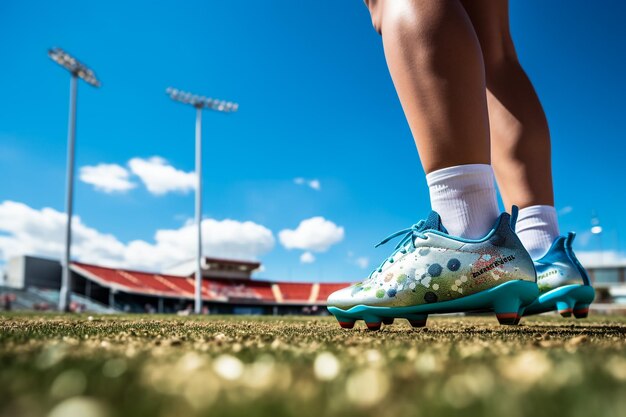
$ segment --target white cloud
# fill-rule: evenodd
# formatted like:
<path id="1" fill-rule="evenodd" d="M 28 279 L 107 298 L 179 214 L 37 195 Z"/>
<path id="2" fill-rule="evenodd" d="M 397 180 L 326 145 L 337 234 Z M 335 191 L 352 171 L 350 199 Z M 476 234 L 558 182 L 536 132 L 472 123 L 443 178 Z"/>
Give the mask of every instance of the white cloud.
<path id="1" fill-rule="evenodd" d="M 298 178 L 294 178 L 294 183 L 298 185 L 306 185 L 313 189 L 317 191 L 321 190 L 321 183 L 318 179 L 314 179 L 308 180 L 304 178 L 300 177 L 296 177 Z"/>
<path id="2" fill-rule="evenodd" d="M 362 269 L 366 269 L 369 265 L 370 262 L 368 258 L 366 257 L 359 257 L 355 260 L 355 264 Z"/>
<path id="3" fill-rule="evenodd" d="M 275 240 L 271 231 L 265 227 L 250 221 L 241 222 L 229 219 L 219 221 L 214 219 L 204 219 L 202 223 L 203 241 L 203 251 L 205 255 L 241 259 L 253 259 L 270 251 L 274 246 Z M 155 244 L 148 244 L 143 241 L 134 241 L 129 243 L 128 259 L 137 265 L 145 255 L 146 249 L 149 250 L 153 259 L 150 263 L 160 263 L 165 266 L 170 266 L 176 263 L 194 257 L 196 248 L 195 242 L 196 236 L 196 229 L 194 223 L 189 223 L 180 228 L 172 229 L 158 230 L 155 235 Z M 169 258 L 166 262 L 159 259 Z"/>
<path id="4" fill-rule="evenodd" d="M 112 235 L 101 232 L 84 224 L 76 215 L 73 219 L 73 243 L 72 250 L 73 258 L 86 262 L 104 265 L 153 270 L 159 270 L 192 258 L 195 253 L 195 226 L 189 223 L 177 229 L 162 229 L 155 233 L 154 242 L 135 240 L 125 244 Z M 0 204 L 0 260 L 5 261 L 13 256 L 28 254 L 60 257 L 63 251 L 64 241 L 65 214 L 50 208 L 34 209 L 22 203 L 11 201 L 5 201 Z M 263 226 L 249 221 L 243 222 L 228 219 L 220 221 L 212 219 L 205 219 L 202 224 L 203 234 L 203 250 L 206 255 L 243 259 L 253 259 L 272 250 L 276 241 L 271 231 Z"/>
<path id="5" fill-rule="evenodd" d="M 327 220 L 320 216 L 307 219 L 302 221 L 295 230 L 286 229 L 279 232 L 279 239 L 282 245 L 288 249 L 301 249 L 309 251 L 322 252 L 326 251 L 333 245 L 344 239 L 344 228 L 338 226 L 331 221 Z"/>
<path id="6" fill-rule="evenodd" d="M 173 191 L 182 192 L 187 192 L 195 189 L 195 172 L 186 172 L 176 169 L 163 158 L 155 156 L 147 159 L 137 158 L 131 159 L 128 164 L 132 172 L 139 177 L 151 194 L 162 195 Z"/>
<path id="7" fill-rule="evenodd" d="M 106 164 L 102 163 L 94 166 L 87 166 L 81 167 L 79 175 L 80 180 L 86 183 L 94 186 L 96 190 L 102 191 L 106 193 L 121 192 L 127 191 L 136 187 L 136 184 L 130 181 L 130 172 L 125 168 L 116 164 Z"/>
<path id="8" fill-rule="evenodd" d="M 308 181 L 309 188 L 310 187 L 315 190 L 319 191 L 321 188 L 321 184 L 319 180 L 315 179 Z"/>
<path id="9" fill-rule="evenodd" d="M 558 215 L 562 216 L 570 213 L 573 211 L 573 207 L 571 206 L 566 206 L 558 210 Z"/>
<path id="10" fill-rule="evenodd" d="M 50 208 L 45 208 L 37 210 L 21 203 L 10 201 L 5 201 L 0 204 L 0 257 L 3 261 L 21 254 L 35 254 L 53 257 L 59 257 L 63 250 L 66 219 L 65 214 Z M 84 225 L 79 217 L 75 216 L 73 220 L 73 253 L 76 257 L 89 262 L 100 259 L 121 260 L 124 249 L 124 245 L 111 235 L 101 233 Z"/>
<path id="11" fill-rule="evenodd" d="M 302 255 L 300 257 L 300 262 L 303 263 L 314 263 L 316 259 L 314 255 L 310 252 L 309 251 L 302 253 Z"/>

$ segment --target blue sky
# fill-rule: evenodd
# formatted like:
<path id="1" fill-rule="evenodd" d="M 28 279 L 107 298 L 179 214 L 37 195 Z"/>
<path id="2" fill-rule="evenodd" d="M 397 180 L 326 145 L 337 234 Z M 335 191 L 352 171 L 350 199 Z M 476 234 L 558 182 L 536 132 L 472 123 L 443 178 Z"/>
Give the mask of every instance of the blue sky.
<path id="1" fill-rule="evenodd" d="M 105 193 L 77 179 L 75 210 L 86 228 L 84 241 L 95 229 L 98 239 L 114 239 L 113 248 L 139 240 L 153 244 L 156 230 L 180 230 L 193 215 L 193 192 L 174 191 L 159 195 L 150 192 L 127 164 L 132 159 L 164 158 L 181 176 L 194 170 L 194 111 L 168 99 L 164 91 L 168 85 L 241 103 L 238 114 L 204 113 L 204 217 L 254 223 L 272 232 L 273 240 L 258 250 L 266 269 L 258 276 L 281 280 L 355 280 L 368 273 L 389 249 L 372 249 L 379 239 L 418 220 L 429 211 L 428 194 L 418 156 L 386 67 L 379 37 L 371 27 L 368 12 L 360 1 L 321 0 L 317 2 L 272 1 L 104 2 L 54 2 L 9 0 L 0 3 L 0 43 L 3 53 L 0 80 L 0 202 L 20 202 L 39 213 L 29 213 L 41 221 L 44 206 L 63 212 L 67 121 L 68 75 L 45 56 L 48 47 L 61 46 L 92 67 L 104 85 L 97 90 L 81 83 L 79 90 L 77 168 L 113 163 L 125 169 L 134 188 L 123 192 Z M 562 230 L 577 230 L 579 251 L 626 249 L 625 153 L 623 120 L 626 85 L 622 76 L 626 55 L 623 2 L 607 1 L 600 8 L 583 1 L 516 1 L 511 4 L 511 26 L 520 59 L 536 88 L 546 110 L 552 134 L 555 189 Z M 322 216 L 329 228 L 331 245 L 313 244 L 314 263 L 302 263 L 300 257 L 307 249 L 286 249 L 280 242 L 279 231 L 297 228 L 301 221 Z M 15 249 L 29 232 L 40 233 L 42 228 L 28 224 L 19 232 L 13 225 L 0 231 L 0 239 Z M 597 212 L 604 230 L 601 239 L 588 233 L 592 211 Z M 251 238 L 241 225 L 227 231 L 245 247 Z M 293 182 L 298 177 L 319 181 L 320 189 Z M 58 239 L 58 229 L 51 226 L 49 239 Z"/>

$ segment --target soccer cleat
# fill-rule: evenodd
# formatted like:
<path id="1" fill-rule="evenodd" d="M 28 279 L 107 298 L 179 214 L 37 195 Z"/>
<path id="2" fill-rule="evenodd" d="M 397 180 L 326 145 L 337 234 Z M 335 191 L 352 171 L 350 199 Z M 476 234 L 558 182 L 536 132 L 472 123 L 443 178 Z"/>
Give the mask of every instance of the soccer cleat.
<path id="1" fill-rule="evenodd" d="M 410 228 L 394 233 L 376 246 L 382 245 L 394 238 L 401 237 L 392 254 L 366 280 L 335 292 L 328 299 L 328 310 L 337 318 L 342 328 L 353 328 L 355 320 L 364 320 L 369 330 L 379 330 L 382 324 L 391 324 L 395 318 L 406 318 L 412 326 L 417 328 L 425 326 L 429 314 L 478 311 L 494 311 L 500 324 L 518 324 L 524 307 L 535 301 L 539 292 L 536 282 L 536 275 L 532 260 L 514 231 L 518 208 L 513 206 L 512 215 L 503 212 L 498 218 L 493 229 L 483 239 L 471 240 L 450 236 L 442 224 L 440 216 L 433 210 L 428 217 Z"/>
<path id="2" fill-rule="evenodd" d="M 536 314 L 556 310 L 564 317 L 587 318 L 589 307 L 595 296 L 595 292 L 591 284 L 587 273 L 574 254 L 572 247 L 575 233 L 570 232 L 567 237 L 561 236 L 555 239 L 547 253 L 541 258 L 535 261 L 535 265 L 537 272 L 540 295 L 532 304 L 525 308 L 524 315 Z"/>

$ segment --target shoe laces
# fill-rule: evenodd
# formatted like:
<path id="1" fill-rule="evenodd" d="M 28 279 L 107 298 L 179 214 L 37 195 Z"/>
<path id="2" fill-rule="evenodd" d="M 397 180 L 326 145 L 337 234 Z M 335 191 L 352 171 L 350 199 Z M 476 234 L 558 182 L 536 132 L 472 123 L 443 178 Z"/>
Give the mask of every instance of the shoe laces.
<path id="1" fill-rule="evenodd" d="M 401 235 L 402 237 L 395 247 L 391 255 L 382 262 L 379 267 L 373 270 L 369 276 L 370 279 L 374 273 L 381 273 L 385 264 L 391 264 L 395 262 L 394 257 L 398 254 L 404 255 L 415 248 L 414 238 L 426 239 L 427 238 L 424 232 L 427 228 L 425 225 L 425 220 L 422 220 L 408 228 L 400 230 L 390 235 L 377 244 L 375 248 L 384 245 L 393 239 Z"/>

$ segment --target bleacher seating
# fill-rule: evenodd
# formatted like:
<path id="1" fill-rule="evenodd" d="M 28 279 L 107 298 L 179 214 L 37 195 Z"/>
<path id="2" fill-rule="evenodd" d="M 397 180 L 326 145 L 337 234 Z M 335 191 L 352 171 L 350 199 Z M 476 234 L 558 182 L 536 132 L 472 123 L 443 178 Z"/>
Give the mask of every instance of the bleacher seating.
<path id="1" fill-rule="evenodd" d="M 278 285 L 281 293 L 285 302 L 301 302 L 308 303 L 311 295 L 313 284 L 309 283 L 279 283 Z"/>
<path id="2" fill-rule="evenodd" d="M 249 303 L 272 304 L 278 303 L 310 305 L 317 304 L 324 304 L 329 294 L 338 289 L 348 284 L 325 284 L 273 282 L 247 279 L 205 278 L 202 283 L 202 291 L 203 299 L 207 301 L 228 302 L 232 301 Z M 72 264 L 73 271 L 81 275 L 86 279 L 92 280 L 102 286 L 115 288 L 119 291 L 137 294 L 193 299 L 195 289 L 193 276 L 180 276 L 111 268 L 76 262 Z M 280 296 L 279 300 L 273 286 L 277 289 Z"/>
<path id="3" fill-rule="evenodd" d="M 30 287 L 22 290 L 10 289 L 6 289 L 1 292 L 13 294 L 16 299 L 11 303 L 14 310 L 56 310 L 59 300 L 59 291 L 57 290 Z M 82 307 L 83 311 L 104 314 L 116 312 L 117 311 L 82 295 L 76 293 L 72 293 L 72 302 Z"/>
<path id="4" fill-rule="evenodd" d="M 320 303 L 324 303 L 331 294 L 336 291 L 340 289 L 344 288 L 349 284 L 341 283 L 340 284 L 334 283 L 328 283 L 324 284 L 320 284 L 319 292 L 315 300 Z"/>

